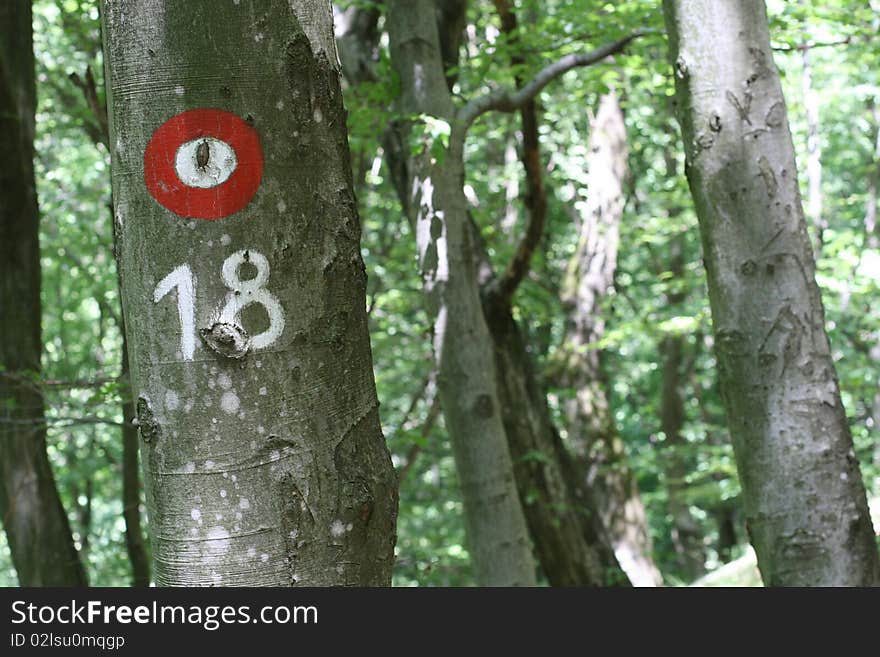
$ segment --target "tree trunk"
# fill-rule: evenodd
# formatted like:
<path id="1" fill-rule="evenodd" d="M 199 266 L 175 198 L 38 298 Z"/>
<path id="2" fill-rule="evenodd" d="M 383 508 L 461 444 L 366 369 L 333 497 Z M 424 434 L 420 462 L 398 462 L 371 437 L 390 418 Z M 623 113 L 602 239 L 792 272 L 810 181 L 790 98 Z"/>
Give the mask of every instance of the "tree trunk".
<path id="1" fill-rule="evenodd" d="M 866 232 L 866 243 L 871 248 L 878 248 L 880 244 L 880 222 L 878 222 L 878 196 L 880 196 L 880 104 L 880 100 L 872 97 L 868 103 L 869 119 L 872 131 L 873 158 L 868 171 L 868 186 L 866 204 L 866 210 L 864 223 Z"/>
<path id="2" fill-rule="evenodd" d="M 814 277 L 815 266 L 798 187 L 794 153 L 779 76 L 772 60 L 765 7 L 762 0 L 723 3 L 706 0 L 664 0 L 690 186 L 700 223 L 714 329 L 719 378 L 742 485 L 747 526 L 766 585 L 871 585 L 880 581 L 880 564 L 861 478 L 831 356 L 820 293 Z"/>
<path id="3" fill-rule="evenodd" d="M 498 393 L 507 442 L 513 462 L 517 489 L 541 566 L 551 584 L 563 586 L 629 585 L 617 561 L 588 487 L 552 424 L 545 391 L 539 383 L 520 329 L 511 311 L 510 290 L 503 290 L 496 284 L 496 278 L 478 229 L 468 216 L 471 251 L 466 257 L 474 257 L 481 291 L 483 313 L 493 341 Z M 412 217 L 408 177 L 412 163 L 404 155 L 409 151 L 398 131 L 391 129 L 384 136 L 385 157 L 393 183 L 405 212 Z M 445 42 L 452 43 L 452 38 L 448 33 Z"/>
<path id="4" fill-rule="evenodd" d="M 103 21 L 110 111 L 115 218 L 133 391 L 140 434 L 156 580 L 158 585 L 386 585 L 390 583 L 397 508 L 396 478 L 380 429 L 365 311 L 365 273 L 359 250 L 360 228 L 354 199 L 331 13 L 324 1 L 157 4 L 144 1 L 104 2 Z"/>
<path id="5" fill-rule="evenodd" d="M 463 496 L 468 540 L 479 585 L 534 585 L 535 578 L 526 525 L 514 481 L 513 468 L 502 421 L 491 338 L 482 313 L 463 189 L 463 130 L 455 124 L 455 112 L 444 73 L 433 2 L 429 0 L 389 1 L 388 23 L 392 60 L 401 82 L 400 108 L 403 114 L 432 116 L 451 127 L 448 145 L 441 154 L 429 144 L 408 163 L 409 214 L 416 228 L 420 267 L 429 314 L 433 318 L 440 401 L 452 443 Z"/>
<path id="6" fill-rule="evenodd" d="M 46 451 L 46 429 L 42 394 L 40 390 L 41 332 L 41 278 L 39 254 L 39 218 L 33 166 L 36 95 L 34 73 L 31 5 L 27 2 L 0 3 L 0 147 L 5 163 L 0 169 L 0 232 L 0 336 L 0 460 L 0 513 L 21 586 L 84 586 L 87 579 L 72 539 L 69 521 L 60 500 Z"/>
<path id="7" fill-rule="evenodd" d="M 671 539 L 680 570 L 688 581 L 696 580 L 705 573 L 705 552 L 701 527 L 691 512 L 687 496 L 686 476 L 689 470 L 688 458 L 681 452 L 686 449 L 687 442 L 682 433 L 686 419 L 684 387 L 690 373 L 685 361 L 686 340 L 684 335 L 674 334 L 663 337 L 658 347 L 661 360 L 660 425 L 664 438 L 661 459 L 667 497 L 667 509 L 671 519 Z M 685 301 L 686 293 L 680 286 L 685 277 L 684 242 L 682 235 L 675 235 L 668 246 L 669 291 L 665 295 L 667 308 L 672 312 Z M 675 159 L 670 152 L 667 158 L 667 171 L 670 176 L 676 175 Z M 679 213 L 677 206 L 669 211 L 670 218 Z"/>
<path id="8" fill-rule="evenodd" d="M 136 412 L 131 393 L 128 360 L 128 346 L 125 334 L 124 312 L 120 303 L 119 314 L 111 313 L 122 336 L 122 360 L 119 378 L 125 389 L 121 404 L 123 422 L 121 430 L 122 450 L 122 501 L 126 548 L 132 569 L 132 587 L 147 587 L 150 583 L 150 563 L 141 523 L 138 429 L 134 423 Z M 69 77 L 81 90 L 88 105 L 93 113 L 94 123 L 86 122 L 84 126 L 84 131 L 96 146 L 101 143 L 109 152 L 110 148 L 109 126 L 107 122 L 106 109 L 101 102 L 98 87 L 91 68 L 87 67 L 83 78 L 75 73 Z M 107 216 L 112 231 L 114 211 L 112 201 Z M 121 294 L 122 283 L 117 267 L 117 284 Z M 114 233 L 114 253 L 117 247 Z M 96 126 L 91 129 L 85 127 L 91 125 Z M 100 307 L 102 300 L 96 299 Z"/>
<path id="9" fill-rule="evenodd" d="M 688 471 L 687 462 L 680 452 L 688 445 L 682 433 L 686 417 L 682 387 L 687 374 L 683 371 L 685 339 L 681 335 L 672 335 L 663 339 L 659 346 L 662 362 L 662 372 L 660 422 L 664 435 L 662 460 L 667 494 L 667 507 L 671 520 L 671 538 L 680 569 L 688 581 L 693 581 L 705 573 L 705 553 L 701 528 L 690 511 L 690 505 L 686 497 L 687 492 L 686 477 Z"/>
<path id="10" fill-rule="evenodd" d="M 563 443 L 551 419 L 545 391 L 538 381 L 522 331 L 512 315 L 511 306 L 485 294 L 484 312 L 491 331 L 499 380 L 499 398 L 508 444 L 513 460 L 518 491 L 543 572 L 552 586 L 630 586 L 630 581 L 618 562 L 592 486 L 584 478 L 584 462 L 575 458 Z"/>
<path id="11" fill-rule="evenodd" d="M 633 583 L 638 586 L 657 586 L 662 579 L 651 558 L 651 542 L 645 514 L 634 475 L 627 467 L 625 449 L 610 408 L 602 350 L 598 347 L 604 335 L 603 301 L 614 283 L 620 226 L 625 202 L 622 191 L 628 174 L 626 136 L 624 118 L 615 93 L 602 95 L 597 113 L 590 125 L 587 208 L 580 223 L 578 245 L 569 262 L 562 297 L 568 311 L 561 384 L 576 391 L 576 396 L 567 407 L 569 444 L 583 469 L 583 475 L 594 492 L 597 507 L 608 530 L 619 562 Z"/>
<path id="12" fill-rule="evenodd" d="M 377 3 L 367 6 L 352 5 L 343 10 L 333 5 L 336 41 L 344 76 L 350 85 L 356 85 L 376 77 L 372 69 L 378 56 L 377 49 L 379 39 L 378 22 L 382 10 Z"/>
<path id="13" fill-rule="evenodd" d="M 122 356 L 122 368 L 120 379 L 127 388 L 122 406 L 123 426 L 121 430 L 122 444 L 122 496 L 126 546 L 132 570 L 132 587 L 148 587 L 150 583 L 150 568 L 149 557 L 142 527 L 140 505 L 141 495 L 138 451 L 139 447 L 139 433 L 135 425 L 136 409 L 131 393 L 131 383 L 129 375 L 127 341 L 124 335 L 124 320 L 121 327 L 123 333 Z"/>
<path id="14" fill-rule="evenodd" d="M 820 117 L 820 101 L 813 84 L 813 69 L 810 59 L 810 48 L 806 45 L 801 48 L 802 74 L 802 89 L 807 128 L 807 159 L 805 169 L 807 184 L 806 216 L 814 227 L 815 254 L 817 259 L 821 256 L 824 239 L 824 231 L 827 226 L 823 211 Z"/>

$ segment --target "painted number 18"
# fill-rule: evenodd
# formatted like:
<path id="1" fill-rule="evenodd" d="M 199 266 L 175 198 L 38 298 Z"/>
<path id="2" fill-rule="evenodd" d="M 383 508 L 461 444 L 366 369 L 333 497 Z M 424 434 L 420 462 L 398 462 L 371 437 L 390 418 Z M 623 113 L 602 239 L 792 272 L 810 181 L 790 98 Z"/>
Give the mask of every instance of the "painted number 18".
<path id="1" fill-rule="evenodd" d="M 285 323 L 283 309 L 277 298 L 264 287 L 268 281 L 270 269 L 267 258 L 256 251 L 241 250 L 234 253 L 225 260 L 221 269 L 221 276 L 224 284 L 229 290 L 217 321 L 231 324 L 240 323 L 240 314 L 248 305 L 257 304 L 264 306 L 269 319 L 269 325 L 266 330 L 250 338 L 250 349 L 263 349 L 274 343 L 282 334 Z M 196 342 L 195 297 L 196 279 L 187 263 L 176 268 L 160 281 L 154 289 L 153 300 L 157 303 L 173 289 L 177 289 L 177 300 L 178 316 L 181 329 L 180 347 L 183 361 L 193 361 Z M 253 278 L 242 281 L 239 274 L 240 267 L 248 262 L 257 270 Z"/>

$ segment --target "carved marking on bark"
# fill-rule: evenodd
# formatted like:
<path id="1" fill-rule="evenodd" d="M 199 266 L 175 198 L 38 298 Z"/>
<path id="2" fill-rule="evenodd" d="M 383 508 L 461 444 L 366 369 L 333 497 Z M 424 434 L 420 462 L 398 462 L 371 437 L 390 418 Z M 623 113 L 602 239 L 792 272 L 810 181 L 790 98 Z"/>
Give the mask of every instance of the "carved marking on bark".
<path id="1" fill-rule="evenodd" d="M 781 126 L 785 119 L 785 107 L 783 101 L 778 101 L 770 107 L 765 116 L 765 123 L 772 128 Z"/>
<path id="2" fill-rule="evenodd" d="M 769 197 L 774 198 L 778 190 L 778 182 L 770 164 L 766 157 L 762 155 L 758 160 L 758 165 L 761 177 L 763 178 L 767 191 Z"/>
<path id="3" fill-rule="evenodd" d="M 744 100 L 741 102 L 734 93 L 728 90 L 725 94 L 728 101 L 736 110 L 742 121 L 749 125 L 752 125 L 749 115 L 752 99 L 751 93 L 747 91 L 744 94 Z"/>

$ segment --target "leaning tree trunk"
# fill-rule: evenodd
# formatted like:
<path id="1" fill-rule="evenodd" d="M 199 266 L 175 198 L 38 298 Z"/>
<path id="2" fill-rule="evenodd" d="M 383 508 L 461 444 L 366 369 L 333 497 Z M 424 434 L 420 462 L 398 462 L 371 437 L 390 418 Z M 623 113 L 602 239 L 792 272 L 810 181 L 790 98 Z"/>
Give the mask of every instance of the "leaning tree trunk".
<path id="1" fill-rule="evenodd" d="M 435 354 L 438 364 L 438 389 L 461 483 L 469 545 L 478 583 L 485 585 L 534 585 L 535 577 L 526 524 L 518 496 L 501 413 L 491 339 L 482 312 L 463 191 L 463 133 L 455 127 L 455 112 L 443 68 L 433 3 L 429 0 L 391 1 L 388 22 L 392 60 L 401 80 L 400 111 L 407 115 L 429 115 L 452 126 L 448 147 L 438 160 L 434 148 L 413 156 L 407 166 L 411 196 L 408 209 L 416 229 L 420 265 L 428 310 L 434 322 Z"/>
<path id="2" fill-rule="evenodd" d="M 135 0 L 104 3 L 103 20 L 110 112 L 115 218 L 133 391 L 136 402 L 157 584 L 166 585 L 386 585 L 390 582 L 397 507 L 396 479 L 380 429 L 365 312 L 365 272 L 359 250 L 360 228 L 354 200 L 330 6 L 322 0 L 221 3 L 202 1 L 163 4 Z"/>
<path id="3" fill-rule="evenodd" d="M 651 557 L 652 546 L 645 513 L 634 475 L 627 465 L 625 449 L 612 414 L 607 392 L 608 381 L 603 368 L 603 351 L 599 346 L 605 330 L 602 304 L 614 283 L 620 227 L 625 202 L 623 190 L 628 171 L 624 117 L 615 93 L 601 96 L 598 110 L 590 125 L 587 208 L 580 223 L 577 249 L 569 261 L 562 297 L 567 309 L 567 329 L 563 348 L 564 360 L 561 383 L 575 391 L 576 396 L 567 407 L 569 445 L 584 468 L 584 476 L 592 490 L 604 524 L 608 529 L 620 565 L 635 586 L 657 586 L 663 581 Z"/>
<path id="4" fill-rule="evenodd" d="M 625 574 L 620 570 L 598 514 L 590 511 L 592 504 L 587 490 L 551 422 L 545 394 L 529 361 L 528 351 L 510 308 L 509 298 L 497 304 L 497 295 L 484 294 L 482 298 L 484 315 L 494 343 L 498 391 L 502 417 L 514 466 L 515 480 L 528 525 L 543 572 L 553 585 L 598 585 L 627 583 Z M 348 81 L 354 85 L 373 76 L 372 71 L 362 63 L 368 59 L 364 54 L 373 52 L 377 35 L 374 24 L 367 20 L 377 18 L 371 11 L 359 9 L 359 14 L 347 15 L 346 29 L 337 32 L 340 49 L 344 70 L 352 72 Z M 408 147 L 404 146 L 401 131 L 392 126 L 384 135 L 385 157 L 398 196 L 406 214 L 410 215 Z M 441 54 L 446 69 L 457 64 L 461 21 L 455 12 L 463 12 L 465 3 L 455 0 L 439 2 L 437 15 Z M 475 225 L 469 222 L 472 228 L 481 287 L 486 290 L 495 278 Z M 455 77 L 447 72 L 447 88 Z M 356 47 L 350 41 L 361 41 Z"/>
<path id="5" fill-rule="evenodd" d="M 567 586 L 629 585 L 628 580 L 618 564 L 593 500 L 579 468 L 563 445 L 551 421 L 545 392 L 538 382 L 522 333 L 512 313 L 511 297 L 516 285 L 504 284 L 512 279 L 507 271 L 502 280 L 495 275 L 477 227 L 468 216 L 469 237 L 464 243 L 470 250 L 461 257 L 472 257 L 477 270 L 483 312 L 494 346 L 498 398 L 508 446 L 513 462 L 516 485 L 542 570 L 552 585 Z M 386 159 L 396 191 L 407 214 L 413 216 L 408 175 L 413 163 L 405 158 L 407 150 L 398 130 L 387 131 L 384 140 Z M 464 3 L 452 0 L 442 3 L 448 11 L 438 12 L 438 27 L 457 25 L 452 9 L 462 10 Z M 440 40 L 445 65 L 455 65 L 457 54 L 453 30 Z M 518 248 L 518 255 L 510 264 L 521 278 L 527 268 L 528 257 L 519 254 L 529 249 Z M 528 230 L 525 240 L 531 243 L 541 231 Z M 530 222 L 533 226 L 543 225 L 531 215 Z M 531 152 L 526 156 L 531 160 L 537 153 Z M 447 87 L 453 76 L 446 75 Z"/>
<path id="6" fill-rule="evenodd" d="M 0 149 L 5 159 L 0 169 L 0 323 L 0 499 L 0 514 L 21 586 L 85 586 L 85 574 L 72 539 L 69 522 L 58 493 L 46 451 L 46 429 L 39 375 L 41 356 L 41 278 L 39 254 L 39 218 L 33 166 L 36 95 L 35 88 L 31 6 L 29 2 L 0 3 Z"/>
<path id="7" fill-rule="evenodd" d="M 719 2 L 709 0 L 664 0 L 690 187 L 700 221 L 721 387 L 742 485 L 747 526 L 766 585 L 871 585 L 880 582 L 880 567 L 862 480 L 841 398 L 825 326 L 823 305 L 814 274 L 814 261 L 798 188 L 795 158 L 779 76 L 772 59 L 764 1 Z"/>

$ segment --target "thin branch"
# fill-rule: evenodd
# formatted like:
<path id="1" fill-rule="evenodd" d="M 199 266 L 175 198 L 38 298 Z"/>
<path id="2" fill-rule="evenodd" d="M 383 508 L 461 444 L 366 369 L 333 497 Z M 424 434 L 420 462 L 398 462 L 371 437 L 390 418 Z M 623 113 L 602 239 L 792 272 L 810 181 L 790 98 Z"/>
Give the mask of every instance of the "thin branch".
<path id="1" fill-rule="evenodd" d="M 772 50 L 778 52 L 807 51 L 816 48 L 831 47 L 850 44 L 853 40 L 853 36 L 848 36 L 840 41 L 826 42 L 809 42 L 798 44 L 772 47 Z"/>
<path id="2" fill-rule="evenodd" d="M 539 144 L 538 113 L 534 98 L 530 98 L 523 103 L 520 109 L 523 142 L 520 157 L 524 169 L 527 192 L 525 201 L 528 217 L 526 229 L 519 241 L 513 256 L 501 276 L 493 281 L 488 292 L 506 307 L 510 306 L 514 294 L 519 285 L 529 272 L 532 256 L 544 233 L 547 208 L 547 193 L 544 185 Z M 518 22 L 509 0 L 493 0 L 501 19 L 502 31 L 510 37 L 512 41 L 518 41 Z M 520 54 L 514 54 L 510 57 L 512 66 L 517 67 L 525 63 L 525 58 Z M 515 77 L 516 86 L 520 89 L 524 87 L 522 78 L 518 73 Z"/>
<path id="3" fill-rule="evenodd" d="M 37 419 L 20 419 L 0 418 L 0 424 L 19 425 L 29 425 L 36 426 L 41 425 L 50 426 L 54 428 L 62 428 L 79 425 L 86 425 L 101 424 L 122 427 L 125 423 L 114 420 L 97 416 L 84 416 L 79 418 L 73 417 L 64 417 Z"/>
<path id="4" fill-rule="evenodd" d="M 10 372 L 0 371 L 0 377 L 21 385 L 27 386 L 32 390 L 42 394 L 43 389 L 53 389 L 76 390 L 100 388 L 107 384 L 118 383 L 123 380 L 119 377 L 100 377 L 93 379 L 62 380 L 58 379 L 41 379 L 38 372 L 33 376 L 19 372 Z"/>
<path id="5" fill-rule="evenodd" d="M 418 456 L 422 450 L 422 446 L 432 431 L 440 410 L 439 397 L 436 388 L 436 370 L 432 370 L 425 379 L 419 389 L 414 395 L 399 425 L 400 429 L 407 429 L 410 419 L 419 403 L 424 397 L 429 409 L 420 431 L 420 440 L 411 445 L 407 453 L 406 459 L 398 471 L 398 482 L 402 481 L 413 466 Z"/>
<path id="6" fill-rule="evenodd" d="M 100 100 L 96 83 L 90 66 L 86 68 L 84 80 L 77 72 L 70 73 L 69 78 L 74 85 L 79 88 L 83 95 L 96 123 L 99 127 L 99 134 L 90 136 L 99 141 L 109 150 L 109 124 L 105 106 Z"/>
<path id="7" fill-rule="evenodd" d="M 432 432 L 440 412 L 439 395 L 434 395 L 432 403 L 421 429 L 420 436 L 423 442 L 427 440 Z M 406 460 L 398 471 L 398 483 L 402 482 L 414 465 L 419 455 L 423 449 L 422 443 L 414 443 L 408 451 Z"/>
<path id="8" fill-rule="evenodd" d="M 533 98 L 548 84 L 556 78 L 572 69 L 589 66 L 623 50 L 631 41 L 645 34 L 645 32 L 636 32 L 626 37 L 599 47 L 588 53 L 567 55 L 542 69 L 531 81 L 520 89 L 515 91 L 505 88 L 498 89 L 472 100 L 459 110 L 456 118 L 465 130 L 480 116 L 490 111 L 512 112 L 518 110 L 528 101 Z"/>

